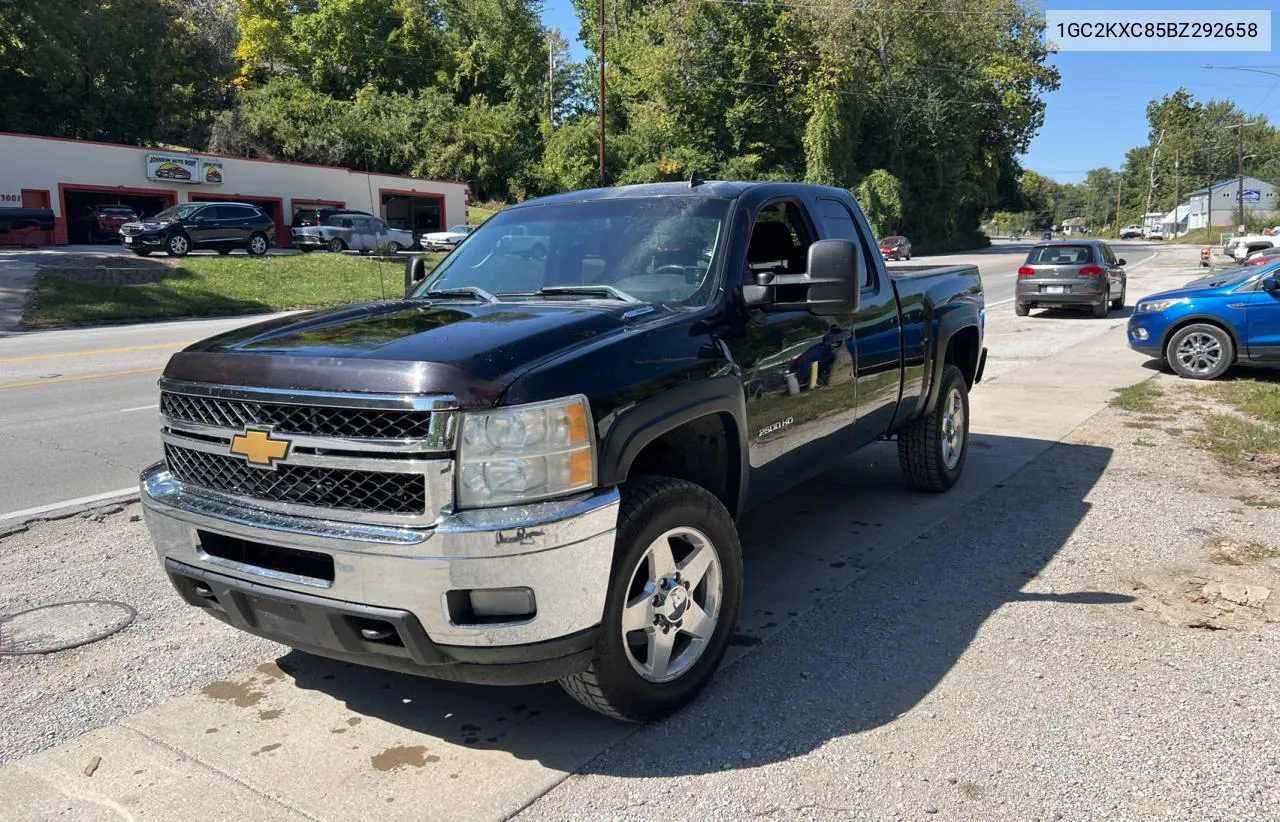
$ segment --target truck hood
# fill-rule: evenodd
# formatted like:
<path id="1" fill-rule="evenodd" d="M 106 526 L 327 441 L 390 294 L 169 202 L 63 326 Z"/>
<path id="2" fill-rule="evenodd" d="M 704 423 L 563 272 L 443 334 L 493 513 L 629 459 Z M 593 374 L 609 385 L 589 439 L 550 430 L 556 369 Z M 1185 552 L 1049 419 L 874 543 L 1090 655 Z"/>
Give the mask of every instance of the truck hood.
<path id="1" fill-rule="evenodd" d="M 479 304 L 462 301 L 395 300 L 296 315 L 249 326 L 199 342 L 172 357 L 165 371 L 166 378 L 198 382 L 298 390 L 388 393 L 443 393 L 455 395 L 464 407 L 484 407 L 494 404 L 514 379 L 533 365 L 605 335 L 620 332 L 627 324 L 622 313 L 634 304 L 622 308 L 582 303 L 505 303 Z"/>

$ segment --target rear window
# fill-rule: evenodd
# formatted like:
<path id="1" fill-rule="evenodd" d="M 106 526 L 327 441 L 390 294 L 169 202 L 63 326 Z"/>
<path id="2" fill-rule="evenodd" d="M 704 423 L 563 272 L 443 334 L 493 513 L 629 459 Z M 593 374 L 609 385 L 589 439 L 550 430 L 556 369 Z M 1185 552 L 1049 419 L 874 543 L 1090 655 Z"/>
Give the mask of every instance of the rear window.
<path id="1" fill-rule="evenodd" d="M 311 226 L 317 224 L 319 216 L 318 211 L 314 209 L 304 209 L 296 212 L 292 223 L 293 227 Z"/>
<path id="2" fill-rule="evenodd" d="M 1088 263 L 1094 261 L 1092 247 L 1085 245 L 1055 245 L 1051 246 L 1039 246 L 1031 250 L 1026 261 L 1027 264 L 1067 265 Z"/>

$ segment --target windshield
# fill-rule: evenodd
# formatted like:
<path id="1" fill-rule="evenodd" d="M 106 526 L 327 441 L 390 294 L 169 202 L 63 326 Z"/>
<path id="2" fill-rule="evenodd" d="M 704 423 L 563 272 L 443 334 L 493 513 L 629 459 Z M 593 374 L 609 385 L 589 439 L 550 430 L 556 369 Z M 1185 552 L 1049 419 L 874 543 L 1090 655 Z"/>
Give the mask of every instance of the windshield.
<path id="1" fill-rule="evenodd" d="M 602 299 L 600 285 L 645 302 L 703 305 L 709 300 L 713 284 L 709 275 L 721 237 L 730 201 L 705 197 L 652 197 L 535 205 L 505 210 L 490 219 L 437 268 L 415 292 L 414 296 L 445 289 L 478 288 L 501 298 L 529 298 L 548 287 L 598 288 L 596 293 L 556 294 L 554 299 Z"/>
<path id="2" fill-rule="evenodd" d="M 185 218 L 204 205 L 201 203 L 188 203 L 178 205 L 165 209 L 154 216 L 152 219 L 158 221 L 166 221 Z"/>
<path id="3" fill-rule="evenodd" d="M 446 233 L 468 233 L 471 229 L 471 227 L 463 225 L 457 225 L 449 228 Z"/>
<path id="4" fill-rule="evenodd" d="M 1026 263 L 1031 265 L 1038 264 L 1069 265 L 1093 262 L 1091 247 L 1086 245 L 1054 245 L 1036 247 L 1029 253 Z"/>

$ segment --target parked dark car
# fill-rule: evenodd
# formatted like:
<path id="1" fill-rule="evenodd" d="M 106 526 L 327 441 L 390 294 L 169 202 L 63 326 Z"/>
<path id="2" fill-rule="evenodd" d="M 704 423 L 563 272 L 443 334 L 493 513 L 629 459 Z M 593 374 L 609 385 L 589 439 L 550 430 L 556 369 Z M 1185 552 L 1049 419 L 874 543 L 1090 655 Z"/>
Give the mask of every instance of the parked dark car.
<path id="1" fill-rule="evenodd" d="M 905 236 L 889 236 L 879 240 L 879 247 L 882 258 L 889 260 L 911 260 L 912 248 L 910 241 Z"/>
<path id="2" fill-rule="evenodd" d="M 120 229 L 123 245 L 141 257 L 160 250 L 179 258 L 194 250 L 207 249 L 227 254 L 238 247 L 255 256 L 264 254 L 275 243 L 275 227 L 272 218 L 259 207 L 242 203 L 219 203 L 184 203 L 169 208 L 148 219 L 124 224 Z"/>
<path id="3" fill-rule="evenodd" d="M 55 224 L 55 216 L 51 209 L 43 209 L 16 207 L 5 207 L 0 209 L 0 234 L 4 234 L 30 228 L 40 231 L 53 231 Z"/>
<path id="4" fill-rule="evenodd" d="M 1052 231 L 1046 231 L 1048 230 L 1042 232 L 1042 241 L 1050 241 L 1053 239 L 1053 235 Z"/>
<path id="5" fill-rule="evenodd" d="M 922 490 L 942 493 L 961 479 L 969 443 L 969 391 L 983 377 L 984 294 L 977 266 L 960 265 L 896 272 L 885 268 L 865 217 L 848 190 L 801 184 L 708 182 L 633 186 L 567 193 L 511 206 L 491 218 L 436 267 L 421 254 L 406 258 L 406 297 L 279 319 L 222 334 L 173 355 L 161 383 L 160 410 L 165 459 L 143 473 L 141 499 L 163 569 L 186 602 L 240 629 L 343 661 L 462 681 L 517 685 L 558 680 L 574 699 L 613 718 L 657 720 L 686 704 L 709 681 L 735 635 L 744 561 L 735 520 L 748 509 L 832 466 L 856 449 L 894 436 L 905 481 Z M 546 241 L 545 254 L 504 245 L 512 237 Z"/>
<path id="6" fill-rule="evenodd" d="M 1094 317 L 1104 317 L 1110 309 L 1122 308 L 1125 301 L 1126 277 L 1124 259 L 1118 259 L 1107 243 L 1095 240 L 1062 241 L 1034 246 L 1019 269 L 1015 298 L 1015 311 L 1018 316 L 1026 316 L 1032 307 L 1091 307 Z"/>
<path id="7" fill-rule="evenodd" d="M 132 207 L 126 205 L 110 204 L 92 204 L 86 206 L 81 214 L 77 216 L 75 223 L 86 226 L 88 242 L 92 244 L 119 240 L 120 230 L 125 223 L 136 221 L 139 217 Z"/>

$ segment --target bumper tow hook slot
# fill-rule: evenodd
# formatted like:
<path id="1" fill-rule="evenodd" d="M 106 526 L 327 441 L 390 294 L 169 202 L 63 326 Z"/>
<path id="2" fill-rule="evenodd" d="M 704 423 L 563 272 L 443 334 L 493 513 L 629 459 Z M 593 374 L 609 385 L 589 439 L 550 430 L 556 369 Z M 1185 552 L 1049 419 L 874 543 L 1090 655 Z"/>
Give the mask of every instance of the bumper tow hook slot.
<path id="1" fill-rule="evenodd" d="M 363 638 L 372 641 L 381 641 L 389 638 L 393 635 L 393 630 L 370 628 L 360 628 L 360 633 Z"/>

